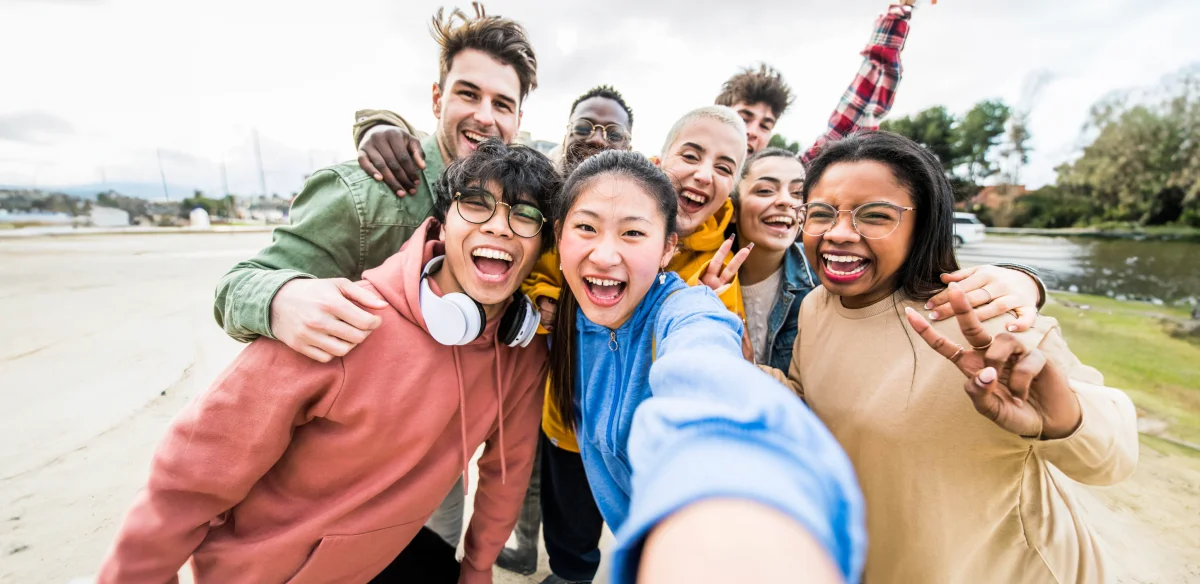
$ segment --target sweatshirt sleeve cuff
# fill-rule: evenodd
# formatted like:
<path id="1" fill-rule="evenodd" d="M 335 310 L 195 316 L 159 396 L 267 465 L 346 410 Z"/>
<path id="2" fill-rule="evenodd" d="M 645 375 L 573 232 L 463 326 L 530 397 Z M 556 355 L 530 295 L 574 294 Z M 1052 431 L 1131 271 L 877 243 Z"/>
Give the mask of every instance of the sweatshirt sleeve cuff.
<path id="1" fill-rule="evenodd" d="M 617 535 L 618 546 L 614 553 L 613 582 L 617 584 L 635 582 L 643 544 L 650 531 L 668 516 L 691 504 L 710 498 L 732 498 L 753 501 L 779 510 L 800 523 L 826 550 L 849 582 L 855 582 L 865 549 L 865 534 L 854 513 L 861 501 L 848 499 L 845 490 L 824 472 L 825 465 L 799 467 L 791 457 L 725 436 L 698 436 L 677 452 L 661 458 L 665 463 L 634 479 L 636 493 L 629 517 Z M 779 480 L 781 469 L 791 469 L 784 480 Z"/>

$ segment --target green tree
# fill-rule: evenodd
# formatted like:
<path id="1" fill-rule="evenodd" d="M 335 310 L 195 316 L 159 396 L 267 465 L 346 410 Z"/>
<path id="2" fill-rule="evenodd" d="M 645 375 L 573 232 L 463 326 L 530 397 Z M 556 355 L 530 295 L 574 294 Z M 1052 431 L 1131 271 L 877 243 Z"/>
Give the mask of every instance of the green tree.
<path id="1" fill-rule="evenodd" d="M 961 164 L 966 167 L 962 177 L 971 183 L 977 185 L 998 172 L 999 168 L 992 154 L 993 149 L 998 145 L 1005 132 L 1005 128 L 1011 112 L 1010 108 L 1000 100 L 988 100 L 979 103 L 970 110 L 955 127 L 955 148 Z"/>
<path id="2" fill-rule="evenodd" d="M 801 145 L 797 142 L 790 142 L 780 134 L 774 134 L 769 141 L 768 147 L 781 148 L 792 152 L 798 154 L 800 153 Z"/>
<path id="3" fill-rule="evenodd" d="M 1144 225 L 1154 225 L 1174 222 L 1200 226 L 1200 66 L 1165 82 L 1158 92 L 1159 99 L 1134 104 L 1127 94 L 1110 97 L 1093 106 L 1085 131 L 1096 136 L 1077 161 L 1058 167 L 1058 186 L 1091 198 L 1100 207 L 1099 218 L 1114 221 L 1129 221 Z"/>
<path id="4" fill-rule="evenodd" d="M 919 112 L 915 115 L 883 122 L 881 129 L 901 134 L 921 144 L 938 158 L 950 179 L 959 200 L 965 200 L 978 192 L 983 180 L 995 174 L 999 170 L 993 153 L 1002 138 L 1011 110 L 1000 100 L 987 100 L 976 105 L 960 119 L 943 106 L 936 106 Z"/>
<path id="5" fill-rule="evenodd" d="M 948 171 L 956 167 L 959 162 L 955 144 L 955 126 L 958 120 L 943 106 L 936 106 L 917 113 L 915 116 L 907 116 L 893 120 L 885 120 L 881 125 L 881 129 L 905 136 L 921 144 L 934 154 Z"/>

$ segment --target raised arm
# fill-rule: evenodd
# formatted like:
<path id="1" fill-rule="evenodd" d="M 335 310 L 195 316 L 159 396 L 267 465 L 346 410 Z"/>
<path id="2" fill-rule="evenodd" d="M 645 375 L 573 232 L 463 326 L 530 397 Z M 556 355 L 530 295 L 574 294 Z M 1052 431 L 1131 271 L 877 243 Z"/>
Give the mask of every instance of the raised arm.
<path id="1" fill-rule="evenodd" d="M 353 128 L 354 142 L 358 152 L 357 159 L 360 166 L 377 181 L 383 181 L 398 197 L 416 193 L 421 179 L 421 172 L 426 166 L 420 142 L 422 135 L 400 115 L 387 110 L 358 110 Z"/>
<path id="2" fill-rule="evenodd" d="M 862 500 L 851 465 L 833 437 L 800 400 L 741 357 L 741 323 L 707 288 L 693 287 L 675 293 L 666 301 L 656 327 L 659 355 L 649 374 L 653 396 L 638 408 L 628 444 L 633 476 L 633 497 L 629 518 L 618 534 L 614 570 L 615 582 L 634 582 L 644 538 L 656 525 L 686 506 L 713 498 L 744 500 L 777 511 L 802 528 L 816 540 L 845 580 L 855 582 L 863 564 L 866 543 Z M 721 562 L 719 554 L 692 561 Z"/>
<path id="3" fill-rule="evenodd" d="M 290 224 L 275 229 L 272 243 L 250 259 L 236 265 L 222 277 L 215 294 L 214 315 L 217 321 L 232 338 L 246 342 L 262 336 L 281 339 L 290 347 L 315 359 L 326 361 L 333 356 L 340 356 L 365 338 L 365 333 L 378 325 L 378 318 L 356 306 L 351 300 L 373 308 L 382 308 L 382 300 L 350 282 L 361 277 L 365 252 L 361 234 L 362 221 L 349 186 L 337 172 L 327 169 L 314 173 L 292 204 Z"/>
<path id="4" fill-rule="evenodd" d="M 491 583 L 492 566 L 516 524 L 533 469 L 541 417 L 545 373 L 534 376 L 534 381 L 522 389 L 523 395 L 505 414 L 503 429 L 505 435 L 502 441 L 499 427 L 487 441 L 485 450 L 479 461 L 479 483 L 474 502 L 474 509 L 464 541 L 464 553 L 459 581 L 464 584 Z"/>
<path id="5" fill-rule="evenodd" d="M 295 428 L 327 413 L 342 386 L 343 372 L 340 361 L 321 365 L 297 354 L 281 344 L 263 340 L 246 348 L 208 391 L 189 405 L 173 423 L 154 454 L 147 487 L 138 495 L 105 558 L 97 580 L 98 584 L 175 582 L 177 572 L 203 540 L 213 522 L 245 498 L 250 489 L 284 454 Z"/>
<path id="6" fill-rule="evenodd" d="M 891 109 L 902 72 L 900 56 L 908 34 L 913 0 L 902 0 L 897 4 L 892 4 L 886 13 L 877 19 L 870 41 L 862 53 L 864 60 L 858 72 L 829 119 L 828 129 L 800 159 L 806 165 L 817 156 L 827 142 L 838 140 L 860 129 L 875 129 Z"/>

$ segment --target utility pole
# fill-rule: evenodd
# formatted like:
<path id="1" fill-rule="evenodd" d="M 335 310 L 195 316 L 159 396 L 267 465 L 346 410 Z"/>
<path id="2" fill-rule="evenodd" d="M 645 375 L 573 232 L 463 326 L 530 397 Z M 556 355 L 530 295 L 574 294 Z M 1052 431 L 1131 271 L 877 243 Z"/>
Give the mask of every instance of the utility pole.
<path id="1" fill-rule="evenodd" d="M 167 182 L 165 176 L 165 172 L 163 166 L 161 154 L 161 147 L 156 150 L 157 154 L 158 166 L 159 167 L 163 190 L 164 196 L 164 200 L 168 201 L 170 200 L 167 186 Z"/>
<path id="2" fill-rule="evenodd" d="M 252 132 L 253 141 L 259 177 L 261 195 L 266 197 L 268 194 L 263 167 L 258 133 L 256 128 Z"/>

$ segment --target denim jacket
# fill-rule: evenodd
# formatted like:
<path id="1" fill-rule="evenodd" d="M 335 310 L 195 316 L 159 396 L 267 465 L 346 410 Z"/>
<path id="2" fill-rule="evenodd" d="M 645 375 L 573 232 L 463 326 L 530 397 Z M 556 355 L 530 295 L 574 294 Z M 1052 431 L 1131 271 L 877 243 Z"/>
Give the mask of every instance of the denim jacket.
<path id="1" fill-rule="evenodd" d="M 791 362 L 794 343 L 798 329 L 798 315 L 801 304 L 805 296 L 820 283 L 808 262 L 801 244 L 797 242 L 787 252 L 784 262 L 783 284 L 779 296 L 769 315 L 768 326 L 767 348 L 763 364 L 787 372 Z"/>

